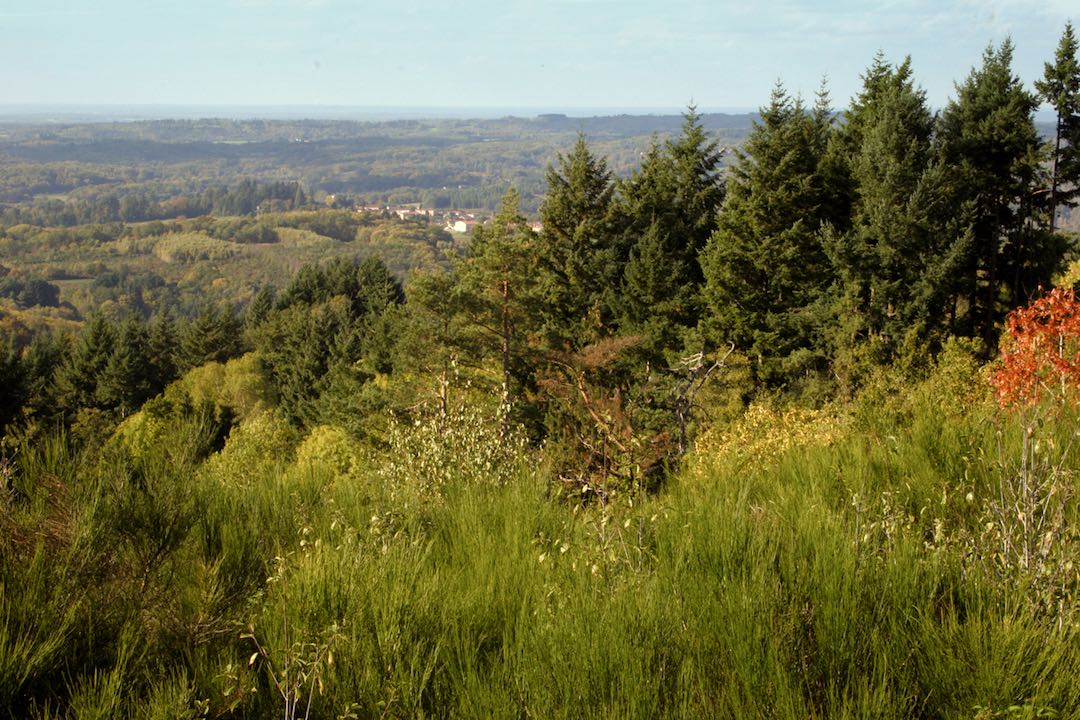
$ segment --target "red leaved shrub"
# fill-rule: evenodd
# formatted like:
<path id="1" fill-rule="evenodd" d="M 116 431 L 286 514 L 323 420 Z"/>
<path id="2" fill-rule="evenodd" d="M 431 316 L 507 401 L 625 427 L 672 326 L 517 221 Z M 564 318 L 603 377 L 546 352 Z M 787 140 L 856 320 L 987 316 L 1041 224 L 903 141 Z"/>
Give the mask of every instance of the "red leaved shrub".
<path id="1" fill-rule="evenodd" d="M 1071 289 L 1054 289 L 1048 294 L 1025 307 L 1014 310 L 1007 318 L 1005 339 L 999 366 L 990 379 L 1002 406 L 1029 406 L 1037 404 L 1049 395 L 1063 402 L 1075 403 L 1080 385 L 1080 303 Z"/>

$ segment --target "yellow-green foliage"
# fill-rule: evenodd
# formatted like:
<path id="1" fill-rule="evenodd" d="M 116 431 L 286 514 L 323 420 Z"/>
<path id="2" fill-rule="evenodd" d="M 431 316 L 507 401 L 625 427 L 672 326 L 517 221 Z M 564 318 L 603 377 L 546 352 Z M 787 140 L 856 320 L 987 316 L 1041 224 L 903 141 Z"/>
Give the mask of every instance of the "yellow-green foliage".
<path id="1" fill-rule="evenodd" d="M 147 457 L 152 449 L 166 441 L 166 433 L 169 428 L 165 419 L 157 415 L 142 410 L 126 418 L 117 428 L 111 441 L 124 445 L 133 457 Z"/>
<path id="2" fill-rule="evenodd" d="M 242 250 L 237 245 L 199 233 L 176 233 L 164 236 L 154 246 L 154 254 L 164 262 L 192 262 L 200 260 L 220 261 L 229 259 L 240 254 Z"/>
<path id="3" fill-rule="evenodd" d="M 795 449 L 818 446 L 827 446 L 848 434 L 849 420 L 835 408 L 811 409 L 795 407 L 776 407 L 769 403 L 762 402 L 750 405 L 742 417 L 727 426 L 708 430 L 697 439 L 689 460 L 689 470 L 694 476 L 703 477 L 710 469 L 718 466 L 741 467 L 751 463 L 761 466 L 774 462 Z"/>
<path id="4" fill-rule="evenodd" d="M 507 420 L 502 409 L 477 403 L 464 403 L 451 405 L 444 416 L 434 412 L 409 424 L 402 423 L 391 428 L 388 438 L 389 450 L 379 472 L 390 487 L 402 490 L 407 494 L 417 493 L 423 497 L 438 497 L 447 486 L 459 486 L 479 483 L 497 485 L 503 484 L 516 473 L 520 463 L 525 460 L 524 452 L 526 443 L 524 432 Z"/>
<path id="5" fill-rule="evenodd" d="M 731 425 L 703 435 L 690 466 L 655 493 L 584 506 L 559 499 L 548 489 L 558 480 L 528 471 L 529 454 L 508 441 L 494 402 L 480 396 L 452 404 L 448 418 L 429 415 L 398 429 L 386 457 L 366 459 L 340 427 L 318 426 L 301 443 L 290 426 L 272 413 L 256 413 L 234 429 L 223 450 L 205 460 L 171 461 L 182 435 L 156 436 L 160 455 L 133 462 L 121 452 L 84 467 L 66 453 L 28 447 L 17 456 L 19 492 L 0 495 L 0 527 L 43 528 L 37 535 L 23 532 L 25 553 L 0 552 L 0 649 L 0 702 L 12 717 L 282 717 L 291 711 L 274 682 L 312 706 L 310 717 L 555 718 L 912 718 L 1073 717 L 1080 704 L 1080 585 L 1075 562 L 1035 596 L 1030 576 L 1000 573 L 983 509 L 993 494 L 999 436 L 980 403 L 957 415 L 948 409 L 978 385 L 978 368 L 957 352 L 920 385 L 882 385 L 910 400 L 863 423 L 859 408 L 790 409 L 760 403 Z M 87 544 L 63 553 L 71 521 L 86 525 Z M 131 419 L 121 432 L 156 437 L 153 422 Z M 1080 540 L 1074 531 L 1058 538 L 1073 559 Z M 1074 505 L 1063 520 L 1077 527 Z M 366 476 L 361 461 L 381 468 Z"/>
<path id="6" fill-rule="evenodd" d="M 279 227 L 274 229 L 279 238 L 280 243 L 284 246 L 301 247 L 332 247 L 337 243 L 334 240 L 309 230 L 286 227 Z"/>
<path id="7" fill-rule="evenodd" d="M 292 458 L 295 439 L 295 433 L 286 421 L 273 412 L 265 411 L 250 418 L 235 427 L 230 434 L 222 450 L 209 458 L 202 469 L 205 475 L 225 484 L 248 485 L 272 474 L 273 468 L 287 466 Z"/>
<path id="8" fill-rule="evenodd" d="M 1061 288 L 1074 288 L 1080 281 L 1080 260 L 1073 260 L 1061 274 L 1054 279 L 1054 286 Z"/>
<path id="9" fill-rule="evenodd" d="M 212 362 L 191 370 L 182 378 L 171 385 L 166 391 L 166 397 L 173 398 L 186 394 L 195 403 L 208 402 L 220 407 L 229 407 L 240 421 L 267 408 L 272 391 L 266 382 L 257 354 L 250 353 L 223 364 Z"/>
<path id="10" fill-rule="evenodd" d="M 148 255 L 154 252 L 155 247 L 159 242 L 161 238 L 158 236 L 148 236 L 144 237 L 126 236 L 116 241 L 113 246 L 116 252 L 123 255 Z"/>
<path id="11" fill-rule="evenodd" d="M 296 451 L 296 464 L 301 467 L 310 466 L 319 466 L 339 477 L 351 477 L 358 473 L 362 465 L 362 459 L 355 441 L 341 428 L 329 425 L 318 425 L 312 429 L 300 444 Z"/>

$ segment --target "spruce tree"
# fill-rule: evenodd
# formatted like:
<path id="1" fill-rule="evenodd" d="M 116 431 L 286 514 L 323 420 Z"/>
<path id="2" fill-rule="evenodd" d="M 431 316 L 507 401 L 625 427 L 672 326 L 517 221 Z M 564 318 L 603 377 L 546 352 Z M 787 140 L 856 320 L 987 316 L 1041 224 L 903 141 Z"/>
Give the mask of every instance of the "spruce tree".
<path id="1" fill-rule="evenodd" d="M 17 417 L 26 400 L 26 370 L 22 361 L 21 354 L 13 338 L 8 337 L 0 331 L 0 435 L 5 427 Z"/>
<path id="2" fill-rule="evenodd" d="M 228 307 L 217 308 L 207 303 L 203 305 L 197 316 L 183 327 L 179 335 L 179 347 L 175 357 L 177 367 L 182 373 L 209 362 L 223 363 L 242 354 L 242 322 Z"/>
<path id="3" fill-rule="evenodd" d="M 59 394 L 56 378 L 59 369 L 67 359 L 70 350 L 67 336 L 51 332 L 36 332 L 28 347 L 22 351 L 22 365 L 24 373 L 24 415 L 33 418 L 45 418 L 58 415 L 62 412 L 58 398 Z"/>
<path id="4" fill-rule="evenodd" d="M 166 386 L 178 377 L 177 356 L 178 332 L 175 323 L 167 311 L 153 317 L 147 326 L 147 352 L 149 359 L 149 376 L 150 392 L 152 396 L 163 392 Z"/>
<path id="5" fill-rule="evenodd" d="M 249 330 L 253 329 L 263 322 L 272 310 L 275 303 L 276 293 L 273 287 L 269 286 L 263 286 L 257 291 L 248 304 L 244 313 L 244 320 L 245 330 Z"/>
<path id="6" fill-rule="evenodd" d="M 617 212 L 622 229 L 621 258 L 626 263 L 619 302 L 623 332 L 639 333 L 648 325 L 651 329 L 647 345 L 659 350 L 662 338 L 673 338 L 683 330 L 697 325 L 700 309 L 698 296 L 703 278 L 698 259 L 715 227 L 717 213 L 725 196 L 717 141 L 709 139 L 693 106 L 685 113 L 681 136 L 662 144 L 654 143 L 638 171 L 620 185 Z M 647 290 L 641 280 L 656 275 L 665 275 L 671 295 L 634 298 L 634 294 Z M 660 289 L 660 285 L 652 284 L 652 291 Z"/>
<path id="7" fill-rule="evenodd" d="M 1032 117 L 1038 101 L 1011 71 L 1013 45 L 1008 39 L 997 48 L 987 47 L 980 67 L 972 70 L 940 117 L 937 130 L 939 161 L 945 165 L 952 213 L 963 219 L 962 242 L 965 252 L 960 264 L 950 312 L 954 315 L 954 332 L 982 339 L 988 349 L 994 345 L 998 323 L 1007 310 L 1018 305 L 1042 283 L 1048 281 L 1048 271 L 1057 259 L 1055 251 L 1033 225 L 1035 184 L 1038 175 L 1040 142 Z"/>
<path id="8" fill-rule="evenodd" d="M 153 374 L 151 359 L 148 352 L 149 340 L 147 329 L 141 318 L 130 316 L 120 326 L 117 332 L 115 344 L 95 390 L 95 397 L 101 406 L 117 410 L 122 417 L 135 411 L 154 394 L 151 379 Z"/>
<path id="9" fill-rule="evenodd" d="M 945 239 L 943 174 L 932 161 L 932 137 L 935 119 L 926 102 L 925 93 L 912 82 L 909 58 L 894 68 L 879 54 L 865 75 L 863 91 L 854 99 L 839 135 L 850 154 L 847 161 L 853 183 L 852 215 L 849 232 L 829 231 L 826 247 L 837 276 L 835 351 L 846 357 L 869 341 L 884 362 L 889 361 L 903 337 L 926 339 L 929 333 L 942 327 L 944 316 L 941 309 L 948 292 L 946 280 L 954 270 L 955 256 Z"/>
<path id="10" fill-rule="evenodd" d="M 86 323 L 56 375 L 57 400 L 61 410 L 65 412 L 73 412 L 81 408 L 108 408 L 108 403 L 99 398 L 97 391 L 99 381 L 103 377 L 116 343 L 117 331 L 114 325 L 103 315 L 99 313 L 92 316 Z"/>
<path id="11" fill-rule="evenodd" d="M 1056 229 L 1057 206 L 1075 207 L 1080 190 L 1080 63 L 1078 59 L 1078 42 L 1071 23 L 1067 23 L 1057 48 L 1053 65 L 1046 62 L 1043 80 L 1034 83 L 1041 98 L 1053 105 L 1056 114 L 1055 137 L 1052 151 L 1048 217 L 1050 232 Z"/>
<path id="12" fill-rule="evenodd" d="M 349 258 L 336 258 L 326 264 L 304 266 L 277 300 L 277 306 L 248 331 L 271 383 L 277 392 L 281 409 L 298 426 L 331 420 L 359 430 L 359 425 L 347 416 L 358 411 L 357 400 L 374 374 L 392 371 L 398 326 L 393 312 L 403 300 L 402 286 L 378 258 L 369 258 L 359 263 Z"/>
<path id="13" fill-rule="evenodd" d="M 568 156 L 559 155 L 556 166 L 549 167 L 547 173 L 547 193 L 540 211 L 542 229 L 539 241 L 539 258 L 543 296 L 544 336 L 548 345 L 553 348 L 574 347 L 597 338 L 612 321 L 612 311 L 607 305 L 608 289 L 618 284 L 621 265 L 618 260 L 610 218 L 614 188 L 612 177 L 605 160 L 591 154 L 583 134 L 579 134 L 576 144 Z"/>
<path id="14" fill-rule="evenodd" d="M 826 95 L 820 95 L 815 108 L 808 108 L 777 85 L 729 175 L 727 196 L 718 218 L 718 225 L 700 259 L 705 278 L 706 316 L 702 322 L 707 336 L 718 344 L 732 343 L 751 358 L 757 379 L 777 386 L 820 366 L 825 355 L 820 335 L 820 306 L 834 276 L 822 243 L 822 229 L 831 223 L 834 191 L 821 171 L 832 123 Z"/>
<path id="15" fill-rule="evenodd" d="M 624 317 L 632 320 L 627 330 L 641 337 L 643 349 L 653 358 L 662 358 L 666 349 L 681 350 L 684 344 L 679 334 L 681 329 L 689 326 L 697 314 L 698 285 L 688 279 L 693 275 L 686 259 L 670 252 L 668 236 L 660 222 L 654 221 L 631 249 L 625 272 L 623 286 Z M 692 265 L 699 267 L 695 259 Z"/>

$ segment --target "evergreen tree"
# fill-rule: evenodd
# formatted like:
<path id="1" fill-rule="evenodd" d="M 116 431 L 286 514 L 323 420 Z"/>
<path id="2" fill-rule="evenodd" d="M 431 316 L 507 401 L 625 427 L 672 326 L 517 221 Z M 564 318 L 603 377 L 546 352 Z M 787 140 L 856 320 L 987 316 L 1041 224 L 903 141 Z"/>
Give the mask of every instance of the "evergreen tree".
<path id="1" fill-rule="evenodd" d="M 56 415 L 60 410 L 56 377 L 69 352 L 67 337 L 50 332 L 37 332 L 22 353 L 22 360 L 24 383 L 24 414 L 31 418 L 44 418 Z"/>
<path id="2" fill-rule="evenodd" d="M 0 436 L 7 424 L 15 420 L 26 401 L 26 370 L 23 364 L 20 352 L 13 339 L 0 332 Z"/>
<path id="3" fill-rule="evenodd" d="M 154 396 L 164 391 L 167 385 L 177 378 L 178 372 L 176 356 L 177 352 L 178 336 L 176 325 L 168 313 L 164 312 L 154 317 L 148 325 L 147 330 L 148 379 L 150 396 Z"/>
<path id="4" fill-rule="evenodd" d="M 223 363 L 242 354 L 242 326 L 238 317 L 227 307 L 216 308 L 209 304 L 205 304 L 196 317 L 185 325 L 179 334 L 179 346 L 175 358 L 178 370 L 183 372 L 210 362 Z"/>
<path id="5" fill-rule="evenodd" d="M 244 318 L 245 329 L 249 330 L 255 328 L 265 320 L 274 307 L 276 293 L 273 287 L 269 286 L 262 286 L 255 294 L 245 309 Z"/>
<path id="6" fill-rule="evenodd" d="M 557 167 L 549 167 L 547 173 L 547 193 L 540 211 L 542 226 L 539 249 L 544 299 L 543 309 L 546 341 L 550 347 L 578 346 L 603 332 L 602 328 L 612 323 L 612 311 L 605 304 L 607 289 L 618 284 L 620 270 L 610 219 L 614 185 L 605 160 L 591 154 L 583 134 L 579 135 L 573 150 L 568 156 L 559 155 Z"/>
<path id="7" fill-rule="evenodd" d="M 57 402 L 63 412 L 73 412 L 81 408 L 109 408 L 108 404 L 100 399 L 97 392 L 99 381 L 104 375 L 116 343 L 117 331 L 114 325 L 99 312 L 88 320 L 56 375 Z"/>
<path id="8" fill-rule="evenodd" d="M 278 393 L 280 408 L 296 424 L 314 424 L 331 416 L 335 422 L 345 422 L 347 414 L 358 411 L 356 400 L 374 374 L 391 372 L 397 340 L 396 309 L 404 298 L 401 285 L 378 258 L 369 258 L 359 263 L 347 258 L 336 258 L 328 263 L 303 267 L 278 299 L 277 306 L 249 331 L 271 383 Z M 349 421 L 350 428 L 359 426 Z"/>
<path id="9" fill-rule="evenodd" d="M 953 213 L 964 221 L 965 255 L 961 260 L 953 297 L 954 331 L 983 339 L 987 347 L 993 347 L 998 323 L 1007 310 L 1020 304 L 1026 295 L 1048 280 L 1048 270 L 1060 257 L 1034 226 L 1033 198 L 1039 166 L 1040 142 L 1032 119 L 1037 99 L 1024 88 L 1011 69 L 1013 47 L 1008 39 L 997 48 L 987 47 L 981 67 L 972 70 L 940 117 L 938 129 L 940 161 L 947 167 L 947 185 Z"/>
<path id="10" fill-rule="evenodd" d="M 661 335 L 648 338 L 646 346 L 657 349 L 682 329 L 696 326 L 699 316 L 698 294 L 703 278 L 698 259 L 713 230 L 724 193 L 717 142 L 709 139 L 694 108 L 690 107 L 685 115 L 681 136 L 660 146 L 654 143 L 637 172 L 620 185 L 617 212 L 623 232 L 621 259 L 626 263 L 619 301 L 623 331 L 639 332 L 647 325 Z M 634 300 L 634 293 L 650 291 L 641 280 L 661 275 L 670 279 L 663 285 L 676 294 L 668 297 L 649 297 L 647 303 Z M 660 285 L 651 284 L 651 292 L 662 289 Z M 643 268 L 643 263 L 658 263 Z"/>
<path id="11" fill-rule="evenodd" d="M 260 326 L 257 348 L 268 376 L 278 395 L 279 407 L 295 424 L 315 424 L 320 420 L 319 400 L 341 365 L 354 367 L 361 352 L 362 344 L 358 329 L 352 319 L 347 300 L 339 296 L 317 305 L 296 304 L 274 313 Z"/>
<path id="12" fill-rule="evenodd" d="M 406 315 L 397 349 L 399 353 L 398 365 L 406 369 L 434 379 L 436 400 L 442 417 L 448 416 L 451 390 L 463 373 L 465 384 L 469 382 L 483 355 L 483 349 L 475 332 L 471 332 L 466 313 L 467 298 L 461 286 L 459 273 L 441 270 L 414 276 L 409 282 Z"/>
<path id="13" fill-rule="evenodd" d="M 481 340 L 499 360 L 502 398 L 509 407 L 516 406 L 531 382 L 531 371 L 529 338 L 537 329 L 541 294 L 535 265 L 537 256 L 537 239 L 519 211 L 520 195 L 512 187 L 503 197 L 499 211 L 494 219 L 474 232 L 468 254 L 460 266 L 460 278 L 464 309 L 469 323 L 476 331 Z"/>
<path id="14" fill-rule="evenodd" d="M 687 327 L 696 314 L 697 285 L 687 279 L 692 275 L 685 258 L 669 254 L 668 238 L 661 224 L 655 220 L 631 249 L 625 270 L 623 286 L 624 317 L 633 320 L 626 330 L 642 336 L 644 350 L 653 358 L 662 358 L 664 349 L 681 350 L 683 343 L 679 333 L 680 329 Z"/>
<path id="15" fill-rule="evenodd" d="M 820 335 L 820 306 L 834 276 L 822 242 L 822 230 L 833 222 L 834 190 L 821 172 L 831 126 L 827 97 L 821 94 L 815 107 L 808 110 L 800 100 L 792 100 L 778 84 L 730 174 L 726 199 L 718 219 L 718 226 L 700 260 L 705 276 L 704 295 L 709 312 L 703 323 L 707 336 L 718 344 L 733 344 L 752 359 L 758 380 L 776 385 L 820 367 L 825 355 Z"/>
<path id="16" fill-rule="evenodd" d="M 120 326 L 117 332 L 115 344 L 95 390 L 95 398 L 101 406 L 118 410 L 121 416 L 126 416 L 136 410 L 153 395 L 151 362 L 148 351 L 149 341 L 147 329 L 142 320 L 131 315 Z"/>
<path id="17" fill-rule="evenodd" d="M 368 257 L 355 266 L 353 273 L 353 281 L 350 287 L 353 311 L 356 315 L 374 317 L 379 316 L 391 307 L 403 303 L 405 299 L 403 287 L 381 259 L 374 257 Z"/>
<path id="18" fill-rule="evenodd" d="M 829 232 L 826 246 L 838 277 L 838 352 L 846 355 L 868 340 L 876 345 L 886 361 L 904 336 L 924 338 L 945 320 L 941 309 L 949 291 L 946 282 L 954 270 L 955 254 L 944 240 L 943 178 L 939 167 L 933 164 L 931 143 L 935 119 L 926 102 L 925 93 L 913 85 L 909 58 L 894 68 L 879 54 L 864 77 L 864 89 L 854 100 L 840 135 L 851 154 L 847 162 L 856 191 L 853 197 L 851 228 L 847 233 Z"/>
<path id="19" fill-rule="evenodd" d="M 1054 107 L 1056 115 L 1055 136 L 1051 159 L 1052 163 L 1050 182 L 1049 213 L 1049 230 L 1054 232 L 1058 206 L 1075 207 L 1077 198 L 1080 193 L 1080 63 L 1078 59 L 1078 42 L 1071 23 L 1067 22 L 1055 54 L 1054 64 L 1045 63 L 1044 79 L 1035 83 L 1040 96 Z"/>

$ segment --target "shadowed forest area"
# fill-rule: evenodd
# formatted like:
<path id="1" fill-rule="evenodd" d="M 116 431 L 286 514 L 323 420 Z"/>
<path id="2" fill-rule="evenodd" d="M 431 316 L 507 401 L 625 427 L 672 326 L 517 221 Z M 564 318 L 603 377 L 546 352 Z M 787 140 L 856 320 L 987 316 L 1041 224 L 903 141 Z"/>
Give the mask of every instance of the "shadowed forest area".
<path id="1" fill-rule="evenodd" d="M 1012 43 L 990 45 L 944 109 L 932 111 L 908 61 L 874 57 L 846 110 L 836 113 L 825 89 L 808 102 L 780 86 L 747 125 L 687 110 L 674 127 L 637 118 L 440 121 L 426 144 L 424 123 L 176 121 L 57 127 L 2 125 L 0 234 L 0 713 L 13 718 L 658 718 L 1071 718 L 1080 706 L 1080 517 L 1075 446 L 1080 415 L 1080 268 L 1073 212 L 1080 184 L 1080 69 L 1072 25 L 1031 89 L 1012 72 Z M 466 236 L 362 206 L 399 203 L 492 211 Z M 1045 101 L 1057 118 L 1040 134 L 1033 115 Z"/>

